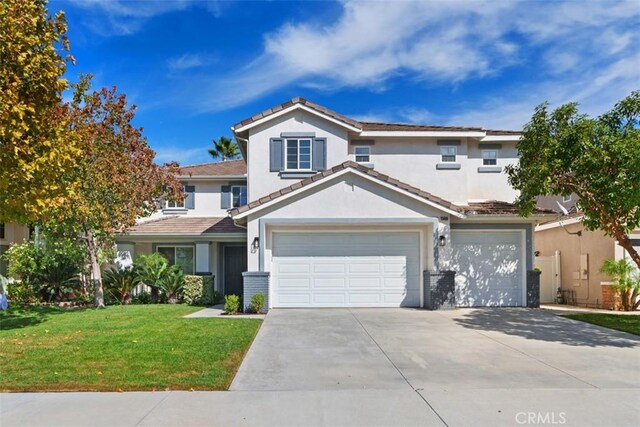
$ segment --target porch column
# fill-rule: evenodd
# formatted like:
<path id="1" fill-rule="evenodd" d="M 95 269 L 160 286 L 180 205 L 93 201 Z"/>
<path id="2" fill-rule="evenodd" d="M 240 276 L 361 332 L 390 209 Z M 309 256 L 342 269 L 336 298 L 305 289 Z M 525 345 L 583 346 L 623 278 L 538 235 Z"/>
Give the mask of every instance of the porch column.
<path id="1" fill-rule="evenodd" d="M 210 266 L 210 248 L 211 242 L 195 242 L 195 273 L 211 273 Z"/>
<path id="2" fill-rule="evenodd" d="M 441 270 L 447 270 L 450 266 L 452 258 L 451 235 L 449 221 L 442 218 L 434 227 L 433 241 L 434 249 L 434 270 L 438 271 Z M 444 237 L 444 246 L 442 246 L 441 238 Z"/>

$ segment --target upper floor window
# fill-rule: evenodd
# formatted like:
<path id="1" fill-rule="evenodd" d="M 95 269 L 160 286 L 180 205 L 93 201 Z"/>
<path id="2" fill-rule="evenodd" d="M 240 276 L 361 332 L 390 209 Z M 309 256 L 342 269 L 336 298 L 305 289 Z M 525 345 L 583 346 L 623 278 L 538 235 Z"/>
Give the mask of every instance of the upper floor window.
<path id="1" fill-rule="evenodd" d="M 0 239 L 4 239 L 5 237 L 5 225 L 4 223 L 0 223 Z"/>
<path id="2" fill-rule="evenodd" d="M 566 195 L 568 196 L 563 196 L 563 200 L 562 198 L 563 203 L 566 203 L 571 202 L 572 198 L 572 195 Z"/>
<path id="3" fill-rule="evenodd" d="M 164 208 L 167 209 L 195 209 L 195 186 L 191 185 L 184 185 L 182 189 L 186 194 L 185 199 L 176 201 L 165 201 Z"/>
<path id="4" fill-rule="evenodd" d="M 456 160 L 457 151 L 457 147 L 453 146 L 442 146 L 441 149 L 441 160 L 443 163 L 446 162 L 455 162 Z"/>
<path id="5" fill-rule="evenodd" d="M 483 150 L 482 153 L 483 162 L 483 166 L 496 166 L 497 164 L 498 153 L 497 150 Z"/>
<path id="6" fill-rule="evenodd" d="M 370 147 L 366 146 L 356 146 L 355 149 L 355 158 L 356 162 L 361 163 L 370 163 Z"/>
<path id="7" fill-rule="evenodd" d="M 301 138 L 299 139 L 286 139 L 286 170 L 312 170 L 312 140 L 309 138 Z"/>
<path id="8" fill-rule="evenodd" d="M 243 206 L 247 204 L 247 186 L 231 186 L 232 202 L 232 207 L 238 207 Z"/>
<path id="9" fill-rule="evenodd" d="M 166 207 L 169 208 L 184 208 L 185 206 L 184 200 L 180 200 L 182 201 L 167 201 L 166 203 Z"/>

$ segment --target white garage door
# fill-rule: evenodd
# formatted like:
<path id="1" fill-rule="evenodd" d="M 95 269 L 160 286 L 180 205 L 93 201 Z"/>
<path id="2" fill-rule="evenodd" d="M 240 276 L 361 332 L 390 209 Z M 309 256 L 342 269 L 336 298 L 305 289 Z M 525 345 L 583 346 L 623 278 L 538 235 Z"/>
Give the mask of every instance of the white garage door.
<path id="1" fill-rule="evenodd" d="M 456 304 L 463 307 L 484 306 L 523 306 L 523 301 L 524 272 L 523 237 L 523 231 L 453 231 L 452 233 L 453 268 L 456 272 Z"/>
<path id="2" fill-rule="evenodd" d="M 377 307 L 420 306 L 419 234 L 410 232 L 392 233 L 273 233 L 272 295 L 274 307 Z"/>

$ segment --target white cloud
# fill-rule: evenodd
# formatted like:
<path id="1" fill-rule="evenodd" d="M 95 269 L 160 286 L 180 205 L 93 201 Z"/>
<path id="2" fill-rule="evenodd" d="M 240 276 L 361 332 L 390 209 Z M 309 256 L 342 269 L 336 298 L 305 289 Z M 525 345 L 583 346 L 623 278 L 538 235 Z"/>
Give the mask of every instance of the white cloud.
<path id="1" fill-rule="evenodd" d="M 182 165 L 213 161 L 207 151 L 209 147 L 205 146 L 188 149 L 180 148 L 179 142 L 174 144 L 164 145 L 159 147 L 152 144 L 152 147 L 156 152 L 155 162 L 160 163 L 166 163 L 175 161 Z"/>
<path id="2" fill-rule="evenodd" d="M 204 7 L 208 12 L 217 17 L 220 13 L 220 5 L 218 1 L 210 0 L 145 0 L 139 1 L 117 0 L 60 0 L 60 2 L 67 2 L 92 13 L 87 19 L 86 25 L 94 32 L 103 36 L 118 35 L 127 35 L 137 32 L 147 20 L 156 16 L 172 12 L 184 10 L 192 6 Z"/>
<path id="3" fill-rule="evenodd" d="M 583 79 L 586 85 L 590 75 L 626 53 L 640 41 L 636 31 L 640 13 L 636 0 L 612 2 L 606 0 L 589 2 L 588 7 L 577 1 L 539 2 L 506 2 L 487 0 L 368 2 L 344 0 L 342 15 L 331 25 L 303 22 L 287 23 L 264 35 L 264 51 L 254 61 L 235 71 L 233 75 L 209 77 L 206 81 L 193 82 L 191 103 L 199 111 L 216 111 L 242 105 L 281 88 L 294 85 L 332 91 L 347 87 L 364 88 L 378 92 L 387 89 L 393 77 L 448 85 L 499 74 L 506 68 L 534 58 L 536 54 L 543 59 L 536 80 Z"/>
<path id="4" fill-rule="evenodd" d="M 170 71 L 177 72 L 200 67 L 207 65 L 210 61 L 208 57 L 198 54 L 186 53 L 182 55 L 177 57 L 171 58 L 167 61 L 167 65 Z"/>

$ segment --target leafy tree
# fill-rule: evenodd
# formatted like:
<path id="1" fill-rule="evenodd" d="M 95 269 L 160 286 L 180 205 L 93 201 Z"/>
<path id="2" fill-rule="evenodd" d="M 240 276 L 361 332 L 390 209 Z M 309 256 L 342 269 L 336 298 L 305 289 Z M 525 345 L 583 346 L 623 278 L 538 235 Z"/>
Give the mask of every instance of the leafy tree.
<path id="1" fill-rule="evenodd" d="M 238 157 L 240 154 L 238 146 L 232 139 L 222 136 L 217 140 L 213 140 L 214 148 L 208 150 L 209 154 L 215 159 L 220 158 L 224 161 Z"/>
<path id="2" fill-rule="evenodd" d="M 549 113 L 547 103 L 537 107 L 531 120 L 524 128 L 523 135 L 517 145 L 520 155 L 520 163 L 506 168 L 510 184 L 521 193 L 515 202 L 523 216 L 530 215 L 535 207 L 537 196 L 578 194 L 577 206 L 584 214 L 583 223 L 588 230 L 600 229 L 613 238 L 628 252 L 635 263 L 640 267 L 640 256 L 634 248 L 627 234 L 640 225 L 640 92 L 633 92 L 630 96 L 617 103 L 612 110 L 595 119 L 578 113 L 577 103 L 569 103 Z"/>
<path id="3" fill-rule="evenodd" d="M 637 310 L 640 305 L 640 299 L 638 299 L 640 292 L 640 272 L 625 258 L 618 260 L 606 260 L 600 271 L 612 277 L 613 281 L 613 287 L 620 292 L 621 299 L 623 310 L 628 311 L 632 311 Z"/>
<path id="4" fill-rule="evenodd" d="M 66 119 L 61 107 L 62 93 L 69 85 L 63 77 L 67 63 L 74 61 L 69 54 L 69 44 L 66 37 L 67 27 L 64 15 L 61 11 L 53 17 L 48 14 L 45 0 L 2 0 L 0 4 L 0 201 L 0 221 L 12 220 L 22 223 L 40 220 L 46 206 L 61 207 L 67 203 L 67 196 L 75 190 L 76 183 L 65 179 L 65 172 L 73 168 L 82 152 L 73 139 L 66 138 Z"/>
<path id="5" fill-rule="evenodd" d="M 81 184 L 71 196 L 69 202 L 62 208 L 51 208 L 49 217 L 53 218 L 47 225 L 73 236 L 80 236 L 86 245 L 91 267 L 91 279 L 94 290 L 94 305 L 104 307 L 103 288 L 98 253 L 100 248 L 111 244 L 114 233 L 124 232 L 135 224 L 137 218 L 146 216 L 155 211 L 155 201 L 164 195 L 172 201 L 184 196 L 181 184 L 176 180 L 177 164 L 157 165 L 154 161 L 155 153 L 148 145 L 141 128 L 136 128 L 133 124 L 135 106 L 128 106 L 124 94 L 117 94 L 115 87 L 93 92 L 89 91 L 90 76 L 81 78 L 74 91 L 73 101 L 65 106 L 69 122 L 69 137 L 74 139 L 78 146 L 82 147 L 83 155 L 77 162 L 72 172 L 68 174 L 70 180 Z"/>

